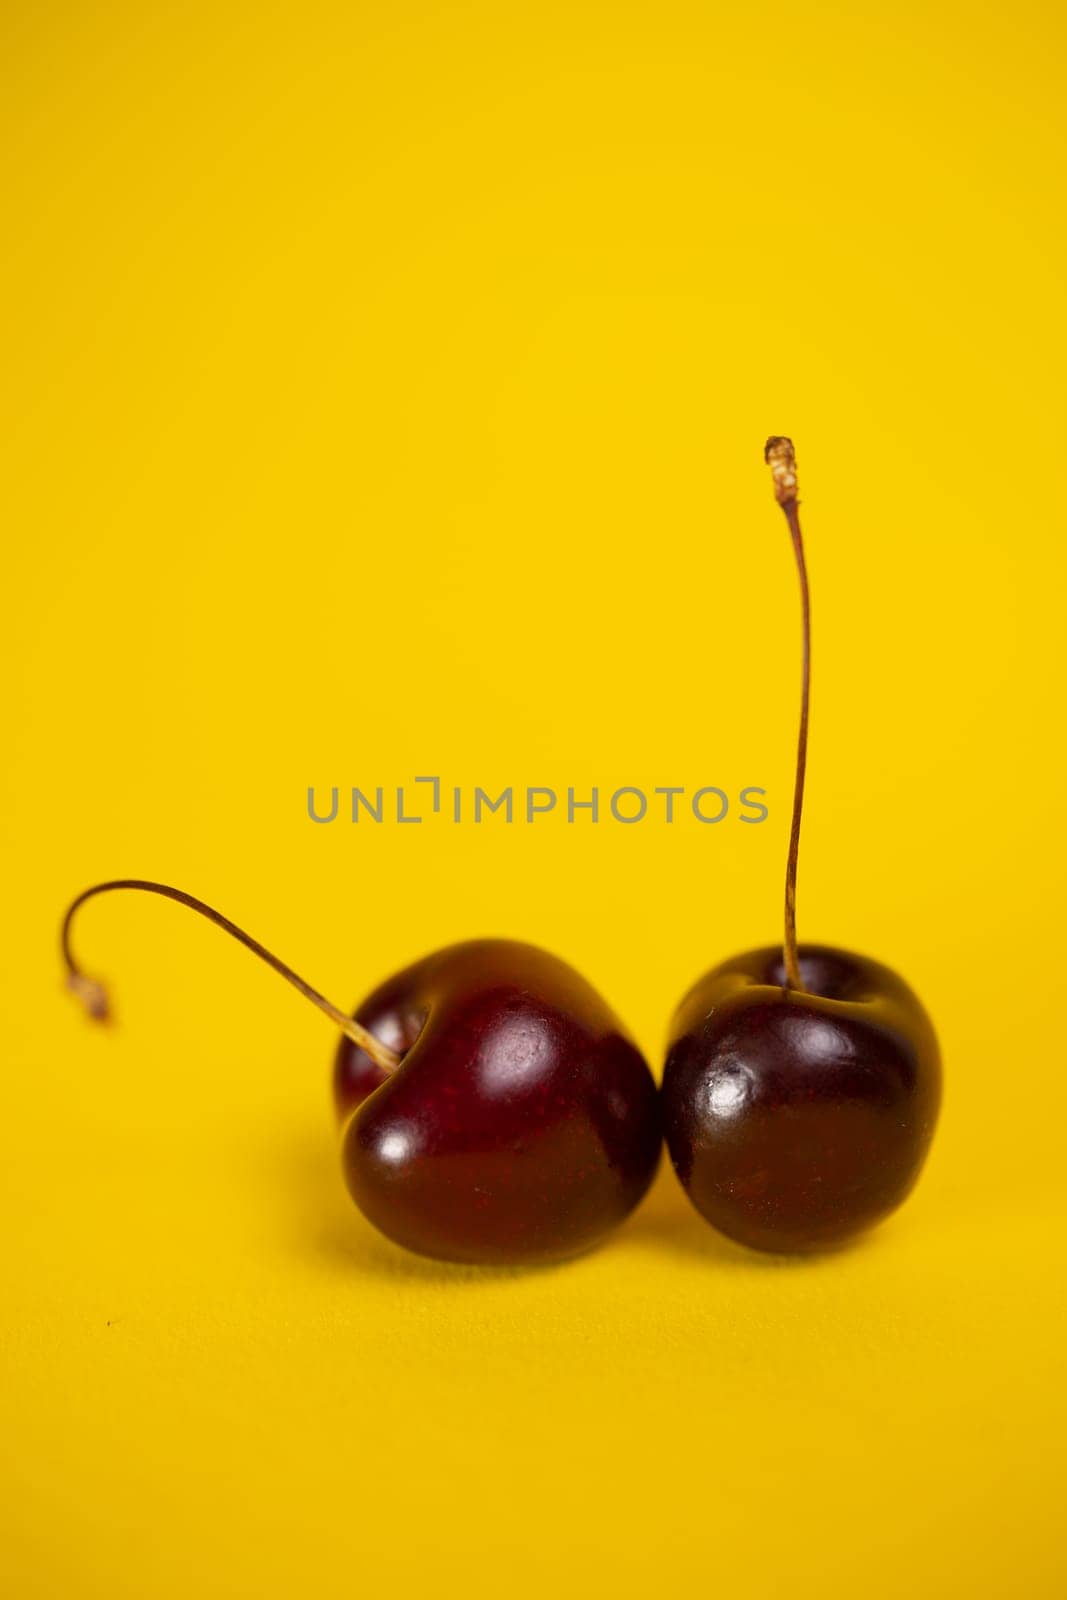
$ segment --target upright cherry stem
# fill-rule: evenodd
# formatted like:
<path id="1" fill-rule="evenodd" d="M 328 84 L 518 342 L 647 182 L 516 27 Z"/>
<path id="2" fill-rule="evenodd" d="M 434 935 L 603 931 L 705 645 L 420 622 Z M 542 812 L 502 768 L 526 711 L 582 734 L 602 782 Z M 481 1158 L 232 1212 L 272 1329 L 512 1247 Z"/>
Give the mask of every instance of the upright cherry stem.
<path id="1" fill-rule="evenodd" d="M 783 511 L 790 531 L 799 579 L 802 611 L 802 668 L 800 713 L 793 804 L 785 883 L 784 962 L 788 987 L 801 992 L 804 988 L 798 962 L 796 930 L 796 879 L 806 771 L 809 717 L 811 632 L 809 586 L 798 507 L 798 489 L 795 454 L 792 441 L 784 437 L 772 437 L 765 446 L 765 459 L 771 469 L 776 498 Z"/>
<path id="2" fill-rule="evenodd" d="M 271 952 L 227 918 L 204 902 L 174 887 L 146 880 L 127 879 L 106 881 L 88 888 L 71 903 L 64 917 L 61 933 L 62 956 L 67 970 L 67 987 L 82 1001 L 90 1015 L 99 1021 L 106 1021 L 109 1014 L 108 991 L 100 981 L 84 974 L 71 951 L 71 928 L 76 913 L 84 903 L 100 894 L 120 889 L 139 890 L 166 897 L 198 913 L 236 939 L 284 978 L 334 1022 L 350 1040 L 365 1052 L 385 1073 L 392 1073 L 401 1059 L 366 1029 L 335 1006 Z"/>

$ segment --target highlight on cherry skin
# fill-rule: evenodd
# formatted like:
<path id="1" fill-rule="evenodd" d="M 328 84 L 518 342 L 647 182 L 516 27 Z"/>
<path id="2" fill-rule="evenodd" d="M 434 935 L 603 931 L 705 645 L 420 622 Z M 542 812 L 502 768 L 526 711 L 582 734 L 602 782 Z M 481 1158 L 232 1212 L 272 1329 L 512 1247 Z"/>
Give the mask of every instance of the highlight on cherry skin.
<path id="1" fill-rule="evenodd" d="M 71 927 L 80 906 L 97 895 L 119 889 L 140 890 L 175 900 L 222 928 L 292 984 L 342 1031 L 332 1076 L 344 1178 L 355 1204 L 382 1233 L 414 1252 L 444 1260 L 491 1265 L 547 1263 L 575 1256 L 598 1244 L 640 1201 L 654 1178 L 662 1143 L 657 1089 L 646 1062 L 605 1001 L 566 963 L 534 946 L 503 940 L 480 940 L 449 946 L 403 970 L 372 991 L 350 1018 L 247 933 L 204 902 L 180 890 L 148 880 L 126 879 L 97 884 L 77 897 L 66 913 L 60 937 L 68 987 L 98 1022 L 110 1016 L 106 988 L 80 968 L 72 952 Z"/>
<path id="2" fill-rule="evenodd" d="M 765 447 L 776 494 L 789 526 L 799 575 L 802 611 L 802 690 L 792 822 L 786 872 L 784 944 L 746 952 L 713 968 L 688 992 L 672 1023 L 661 1093 L 665 1135 L 673 1167 L 697 1210 L 720 1232 L 752 1248 L 783 1252 L 813 1251 L 839 1244 L 887 1215 L 904 1200 L 920 1174 L 936 1125 L 941 1093 L 941 1063 L 933 1027 L 917 996 L 892 969 L 861 955 L 826 945 L 797 943 L 795 910 L 797 862 L 805 783 L 810 685 L 810 600 L 798 506 L 795 456 L 791 440 L 773 437 Z"/>

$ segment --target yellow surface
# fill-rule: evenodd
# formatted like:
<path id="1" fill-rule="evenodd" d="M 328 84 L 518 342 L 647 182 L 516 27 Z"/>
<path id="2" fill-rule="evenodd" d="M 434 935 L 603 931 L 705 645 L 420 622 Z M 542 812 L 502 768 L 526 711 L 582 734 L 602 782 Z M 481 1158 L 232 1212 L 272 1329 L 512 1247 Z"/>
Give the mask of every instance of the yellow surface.
<path id="1" fill-rule="evenodd" d="M 1064 1115 L 1063 928 L 1063 38 L 1053 5 L 79 5 L 8 3 L 3 28 L 4 918 L 2 1587 L 14 1597 L 454 1595 L 1049 1596 L 1062 1594 Z M 480 1273 L 418 1262 L 373 1235 L 344 1198 L 327 1102 L 330 1027 L 221 936 L 165 903 L 116 897 L 87 911 L 78 938 L 87 963 L 116 979 L 120 1026 L 95 1033 L 59 994 L 54 925 L 69 894 L 101 875 L 158 875 L 214 899 L 345 1004 L 428 947 L 483 932 L 527 938 L 562 953 L 605 990 L 657 1062 L 671 1009 L 697 973 L 735 949 L 777 937 L 798 671 L 795 577 L 759 454 L 768 431 L 792 431 L 800 449 L 818 632 L 811 780 L 799 899 L 801 933 L 863 948 L 904 970 L 927 1000 L 945 1044 L 947 1105 L 929 1173 L 905 1211 L 861 1245 L 824 1260 L 778 1263 L 717 1243 L 665 1176 L 642 1211 L 599 1253 L 557 1271 Z M 397 785 L 433 772 L 454 784 L 766 786 L 768 824 L 313 826 L 304 813 L 306 786 Z"/>

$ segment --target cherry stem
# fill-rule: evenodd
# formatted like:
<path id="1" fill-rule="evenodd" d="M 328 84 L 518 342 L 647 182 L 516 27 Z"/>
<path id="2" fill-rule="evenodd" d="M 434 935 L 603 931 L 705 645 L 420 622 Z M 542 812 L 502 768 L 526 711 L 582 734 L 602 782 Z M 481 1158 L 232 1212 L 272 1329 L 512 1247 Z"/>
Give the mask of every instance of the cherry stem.
<path id="1" fill-rule="evenodd" d="M 768 439 L 764 457 L 771 470 L 776 498 L 784 513 L 790 532 L 799 580 L 802 616 L 802 659 L 801 700 L 793 804 L 785 883 L 784 963 L 788 988 L 804 992 L 798 960 L 796 929 L 796 880 L 807 761 L 810 691 L 811 624 L 809 585 L 798 506 L 798 489 L 795 453 L 792 441 L 784 436 Z"/>
<path id="2" fill-rule="evenodd" d="M 401 1058 L 361 1025 L 336 1007 L 277 957 L 234 923 L 204 902 L 174 887 L 147 880 L 126 879 L 103 882 L 86 889 L 71 903 L 64 917 L 61 933 L 61 952 L 67 970 L 66 987 L 82 1002 L 90 1016 L 101 1022 L 109 1020 L 110 1010 L 107 990 L 100 981 L 84 974 L 71 951 L 71 928 L 76 913 L 85 902 L 101 894 L 117 890 L 140 890 L 168 898 L 198 913 L 240 942 L 291 984 L 339 1027 L 346 1037 L 366 1053 L 384 1073 L 393 1073 Z"/>

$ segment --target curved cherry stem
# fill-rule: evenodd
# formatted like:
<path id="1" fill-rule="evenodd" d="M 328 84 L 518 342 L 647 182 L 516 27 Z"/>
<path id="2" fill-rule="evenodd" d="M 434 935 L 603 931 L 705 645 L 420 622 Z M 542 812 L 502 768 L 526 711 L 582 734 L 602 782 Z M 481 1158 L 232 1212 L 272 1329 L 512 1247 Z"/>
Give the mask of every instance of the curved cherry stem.
<path id="1" fill-rule="evenodd" d="M 771 468 L 776 498 L 784 513 L 790 532 L 799 580 L 802 616 L 802 655 L 801 700 L 793 804 L 785 883 L 784 962 L 788 987 L 800 991 L 804 990 L 798 961 L 796 927 L 796 881 L 806 773 L 810 698 L 811 621 L 809 585 L 798 506 L 798 488 L 794 447 L 790 438 L 776 437 L 768 440 L 765 449 L 765 460 Z"/>
<path id="2" fill-rule="evenodd" d="M 83 904 L 98 895 L 116 890 L 139 890 L 168 898 L 196 912 L 230 935 L 268 965 L 315 1005 L 386 1073 L 394 1072 L 401 1058 L 361 1025 L 336 1007 L 264 946 L 227 918 L 206 903 L 174 887 L 148 880 L 124 879 L 103 882 L 86 889 L 71 903 L 64 917 L 61 932 L 61 952 L 67 971 L 67 986 L 82 1002 L 90 1016 L 99 1021 L 107 1021 L 110 1011 L 107 990 L 99 980 L 85 974 L 74 957 L 71 945 L 71 929 L 76 913 Z"/>

